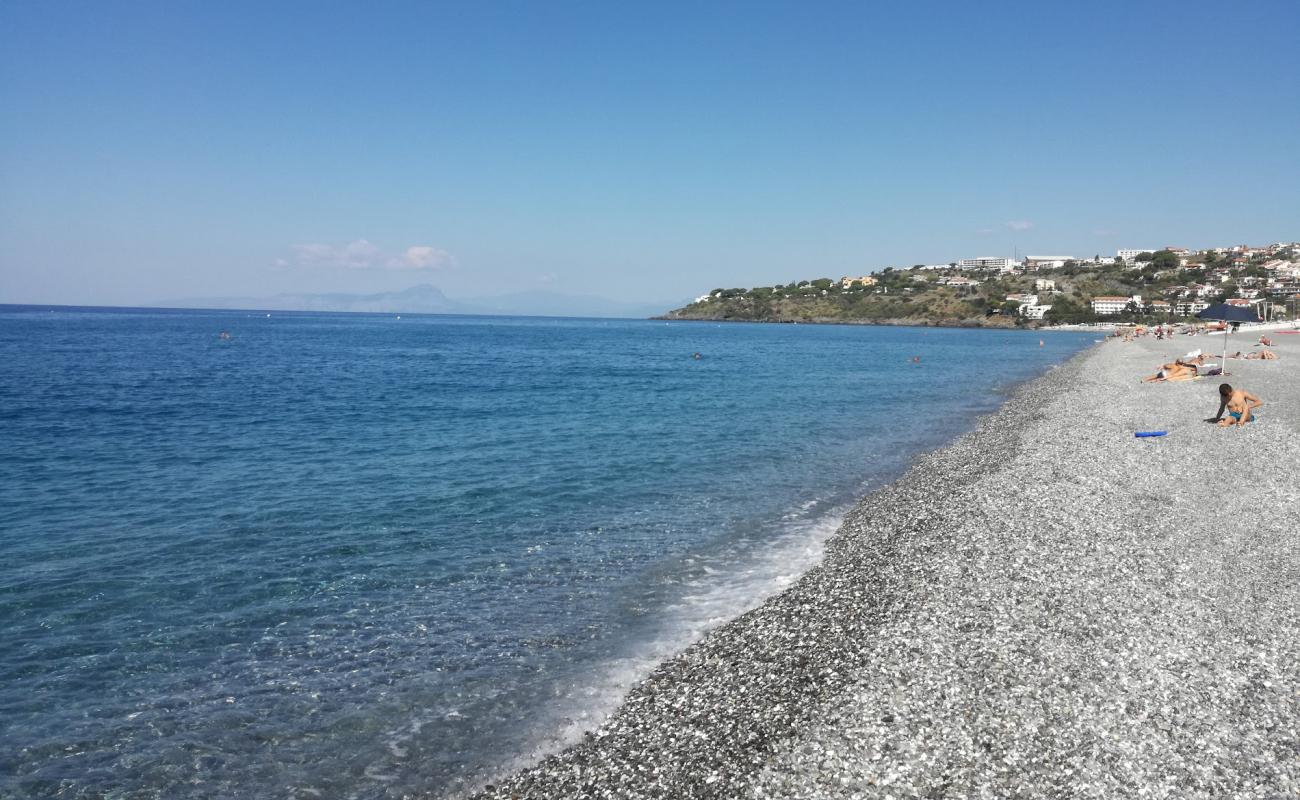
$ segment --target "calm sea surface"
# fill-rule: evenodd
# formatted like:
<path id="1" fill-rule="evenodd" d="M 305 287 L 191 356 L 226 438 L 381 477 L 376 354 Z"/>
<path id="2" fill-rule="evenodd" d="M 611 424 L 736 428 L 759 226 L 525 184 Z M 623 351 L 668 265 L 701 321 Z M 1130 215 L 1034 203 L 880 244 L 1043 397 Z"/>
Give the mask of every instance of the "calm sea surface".
<path id="1" fill-rule="evenodd" d="M 853 500 L 997 406 L 1005 390 L 1090 343 L 1091 334 L 1039 335 L 992 331 L 557 319 L 55 309 L 0 306 L 0 797 L 393 797 L 418 791 L 447 792 L 569 739 L 607 714 L 630 683 L 705 631 L 780 590 L 811 564 Z"/>

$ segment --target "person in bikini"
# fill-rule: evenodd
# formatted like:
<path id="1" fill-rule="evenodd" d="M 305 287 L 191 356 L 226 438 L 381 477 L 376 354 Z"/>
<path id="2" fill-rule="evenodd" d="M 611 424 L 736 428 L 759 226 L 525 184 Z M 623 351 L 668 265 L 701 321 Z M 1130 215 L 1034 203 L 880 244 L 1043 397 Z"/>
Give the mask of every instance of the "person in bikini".
<path id="1" fill-rule="evenodd" d="M 1179 360 L 1162 365 L 1158 371 L 1153 375 L 1143 378 L 1141 382 L 1163 382 L 1193 380 L 1198 374 L 1197 365 Z"/>
<path id="2" fill-rule="evenodd" d="M 1206 421 L 1217 423 L 1220 427 L 1241 426 L 1255 419 L 1252 411 L 1264 405 L 1260 399 L 1244 390 L 1233 388 L 1229 383 L 1220 384 L 1219 391 L 1221 403 L 1216 416 Z M 1226 409 L 1228 416 L 1223 416 Z"/>

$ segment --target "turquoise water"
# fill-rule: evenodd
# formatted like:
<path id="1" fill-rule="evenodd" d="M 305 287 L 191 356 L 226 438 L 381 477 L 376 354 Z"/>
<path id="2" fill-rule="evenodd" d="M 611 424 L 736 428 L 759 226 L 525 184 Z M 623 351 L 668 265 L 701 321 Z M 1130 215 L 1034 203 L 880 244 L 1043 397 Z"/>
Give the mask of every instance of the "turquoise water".
<path id="1" fill-rule="evenodd" d="M 1092 335 L 957 330 L 554 319 L 0 308 L 0 795 L 43 797 L 394 797 L 418 791 L 446 792 L 566 741 L 609 711 L 623 690 L 657 661 L 786 585 L 811 563 L 853 498 L 899 472 L 918 451 L 940 445 L 1000 402 L 1004 390 L 1085 346 Z"/>

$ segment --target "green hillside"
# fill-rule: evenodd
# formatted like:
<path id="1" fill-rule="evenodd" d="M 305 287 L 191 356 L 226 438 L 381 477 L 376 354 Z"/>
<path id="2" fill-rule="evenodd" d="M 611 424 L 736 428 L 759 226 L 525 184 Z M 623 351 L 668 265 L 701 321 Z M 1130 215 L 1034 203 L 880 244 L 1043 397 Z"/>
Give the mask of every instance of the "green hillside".
<path id="1" fill-rule="evenodd" d="M 822 278 L 766 287 L 717 289 L 693 303 L 667 313 L 660 318 L 677 319 L 1002 327 L 1038 327 L 1043 325 L 1105 321 L 1167 322 L 1185 319 L 1151 307 L 1152 300 L 1175 303 L 1208 281 L 1214 281 L 1205 300 L 1214 301 L 1238 295 L 1239 285 L 1262 279 L 1256 265 L 1234 269 L 1211 258 L 1180 268 L 1177 260 L 1163 250 L 1134 265 L 1099 265 L 1088 262 L 1069 262 L 1062 268 L 1032 272 L 994 274 L 956 269 L 890 268 L 874 274 L 874 286 Z M 1101 318 L 1092 313 L 1093 297 L 1141 295 L 1144 306 L 1127 309 L 1123 314 Z M 1007 299 L 1016 294 L 1037 295 L 1039 305 L 1052 307 L 1041 320 L 1026 317 L 1021 301 Z M 944 285 L 954 279 L 970 281 L 972 285 Z"/>

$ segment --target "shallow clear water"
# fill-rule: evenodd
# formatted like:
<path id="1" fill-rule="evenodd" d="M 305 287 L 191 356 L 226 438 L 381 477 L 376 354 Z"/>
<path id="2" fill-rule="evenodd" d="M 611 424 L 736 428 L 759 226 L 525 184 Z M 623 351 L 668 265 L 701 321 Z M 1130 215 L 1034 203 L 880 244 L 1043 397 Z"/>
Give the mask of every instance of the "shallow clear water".
<path id="1" fill-rule="evenodd" d="M 1092 335 L 959 330 L 550 319 L 0 308 L 0 794 L 29 796 L 378 797 L 449 791 L 569 738 L 607 713 L 630 683 L 709 628 L 756 604 L 814 563 L 845 509 L 866 489 L 897 474 L 917 452 L 940 445 L 1000 402 L 1000 392 L 1082 348 Z"/>

